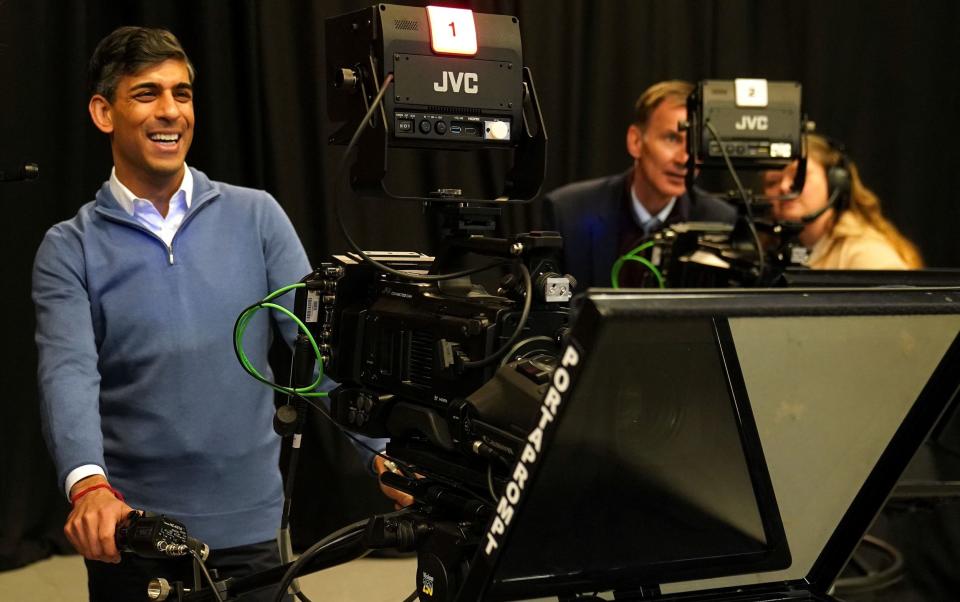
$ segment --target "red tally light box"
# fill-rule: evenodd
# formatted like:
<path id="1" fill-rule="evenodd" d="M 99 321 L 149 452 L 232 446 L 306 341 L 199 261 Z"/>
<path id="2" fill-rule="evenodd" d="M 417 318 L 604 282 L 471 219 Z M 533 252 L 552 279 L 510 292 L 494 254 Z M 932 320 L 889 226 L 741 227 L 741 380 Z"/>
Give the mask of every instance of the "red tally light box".
<path id="1" fill-rule="evenodd" d="M 478 49 L 475 23 L 472 10 L 465 9 L 431 6 L 426 7 L 430 26 L 431 44 L 433 52 L 442 54 L 475 55 Z"/>

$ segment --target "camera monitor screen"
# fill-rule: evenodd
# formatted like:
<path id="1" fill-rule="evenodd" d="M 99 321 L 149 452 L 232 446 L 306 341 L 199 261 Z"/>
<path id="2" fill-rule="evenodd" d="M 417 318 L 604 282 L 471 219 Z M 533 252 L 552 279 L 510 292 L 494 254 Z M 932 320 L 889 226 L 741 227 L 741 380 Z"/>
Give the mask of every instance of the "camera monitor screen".
<path id="1" fill-rule="evenodd" d="M 948 399 L 942 393 L 920 404 L 936 370 L 956 387 L 957 369 L 943 371 L 944 355 L 957 359 L 958 308 L 921 292 L 833 293 L 805 294 L 756 291 L 749 293 L 686 294 L 590 293 L 582 301 L 567 349 L 553 379 L 556 421 L 541 420 L 542 449 L 507 487 L 479 550 L 465 592 L 482 580 L 485 599 L 512 599 L 590 591 L 659 591 L 663 594 L 806 580 L 828 574 L 824 592 L 858 540 Z"/>

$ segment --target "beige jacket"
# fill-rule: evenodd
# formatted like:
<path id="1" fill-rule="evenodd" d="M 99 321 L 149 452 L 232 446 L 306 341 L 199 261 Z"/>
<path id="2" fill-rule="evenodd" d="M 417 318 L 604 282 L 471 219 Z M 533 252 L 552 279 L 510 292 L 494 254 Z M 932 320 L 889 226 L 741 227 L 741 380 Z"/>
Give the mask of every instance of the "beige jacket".
<path id="1" fill-rule="evenodd" d="M 832 232 L 819 240 L 812 249 L 807 265 L 816 269 L 908 269 L 907 265 L 891 244 L 883 235 L 852 212 L 846 211 L 841 215 Z"/>

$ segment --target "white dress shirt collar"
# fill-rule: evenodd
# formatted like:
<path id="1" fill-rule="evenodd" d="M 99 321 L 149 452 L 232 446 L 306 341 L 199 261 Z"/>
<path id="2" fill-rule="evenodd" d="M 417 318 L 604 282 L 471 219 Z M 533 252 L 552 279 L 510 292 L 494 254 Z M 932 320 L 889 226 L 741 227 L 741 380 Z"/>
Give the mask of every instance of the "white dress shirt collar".
<path id="1" fill-rule="evenodd" d="M 147 201 L 138 197 L 117 178 L 115 166 L 111 172 L 109 183 L 110 189 L 113 195 L 127 214 L 133 216 L 135 211 L 135 200 Z M 194 183 L 194 179 L 190 170 L 186 164 L 184 164 L 184 175 L 179 188 L 171 197 L 171 202 L 182 190 L 186 211 L 191 207 Z"/>
<path id="2" fill-rule="evenodd" d="M 634 213 L 637 220 L 638 225 L 646 231 L 652 220 L 657 219 L 659 224 L 665 223 L 676 203 L 678 197 L 673 197 L 665 207 L 654 216 L 647 210 L 638 197 L 632 185 L 630 191 Z"/>

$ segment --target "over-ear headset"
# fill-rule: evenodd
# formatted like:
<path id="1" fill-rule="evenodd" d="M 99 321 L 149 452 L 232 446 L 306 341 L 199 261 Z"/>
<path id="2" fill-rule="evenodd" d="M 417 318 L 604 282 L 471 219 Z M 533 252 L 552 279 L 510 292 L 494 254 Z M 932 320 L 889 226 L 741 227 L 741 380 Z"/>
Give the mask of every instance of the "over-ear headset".
<path id="1" fill-rule="evenodd" d="M 838 162 L 827 170 L 828 198 L 833 199 L 832 204 L 839 213 L 846 209 L 849 205 L 851 188 L 852 184 L 848 157 L 843 144 L 833 138 L 825 137 L 827 142 L 831 149 L 839 155 Z"/>
<path id="2" fill-rule="evenodd" d="M 849 166 L 849 160 L 844 145 L 840 142 L 829 137 L 823 136 L 829 147 L 839 157 L 836 164 L 826 169 L 826 176 L 828 191 L 828 202 L 823 208 L 810 214 L 803 216 L 800 221 L 805 224 L 813 222 L 829 209 L 833 207 L 838 215 L 849 207 L 852 182 Z"/>

